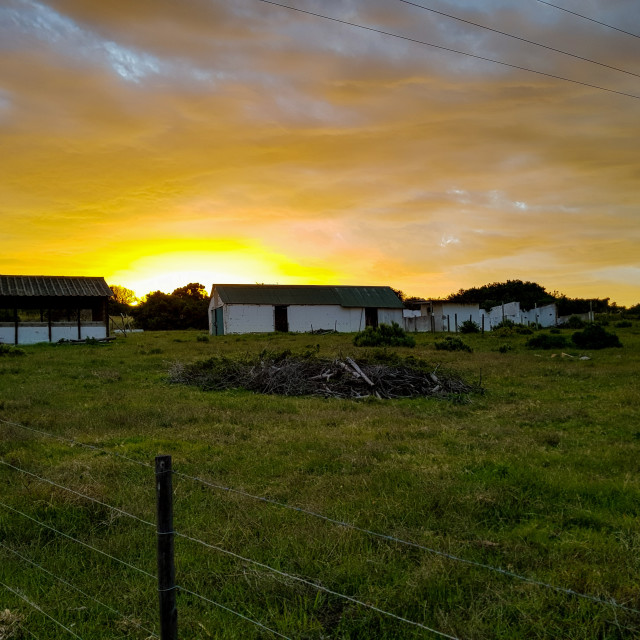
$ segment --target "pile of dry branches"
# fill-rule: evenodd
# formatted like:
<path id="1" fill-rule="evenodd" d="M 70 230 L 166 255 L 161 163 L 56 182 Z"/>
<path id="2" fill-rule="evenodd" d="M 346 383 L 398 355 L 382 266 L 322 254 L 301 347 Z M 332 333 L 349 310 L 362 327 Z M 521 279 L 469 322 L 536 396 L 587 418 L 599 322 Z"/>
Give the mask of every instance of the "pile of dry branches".
<path id="1" fill-rule="evenodd" d="M 169 382 L 197 386 L 205 390 L 243 389 L 258 393 L 294 396 L 316 396 L 355 399 L 374 397 L 381 399 L 421 397 L 432 397 L 466 399 L 470 393 L 483 391 L 479 385 L 472 385 L 453 375 L 439 372 L 434 368 L 412 358 L 409 362 L 396 361 L 386 362 L 363 360 L 358 363 L 350 357 L 343 357 L 332 360 L 323 359 L 313 356 L 296 356 L 287 352 L 280 354 L 267 354 L 263 352 L 258 358 L 235 360 L 228 358 L 214 358 L 189 364 L 174 363 L 169 370 Z"/>

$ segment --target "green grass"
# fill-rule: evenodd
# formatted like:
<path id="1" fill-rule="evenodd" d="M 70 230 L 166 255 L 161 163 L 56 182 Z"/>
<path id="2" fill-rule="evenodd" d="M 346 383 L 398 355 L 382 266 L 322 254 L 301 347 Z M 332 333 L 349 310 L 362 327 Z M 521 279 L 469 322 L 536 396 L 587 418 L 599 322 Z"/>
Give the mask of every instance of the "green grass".
<path id="1" fill-rule="evenodd" d="M 109 345 L 40 345 L 25 347 L 22 358 L 0 358 L 0 418 L 74 440 L 151 465 L 157 454 L 172 454 L 175 471 L 309 510 L 480 563 L 489 564 L 551 584 L 640 609 L 640 415 L 636 380 L 640 364 L 640 324 L 616 330 L 625 348 L 566 352 L 589 361 L 525 347 L 527 336 L 465 335 L 474 353 L 436 351 L 432 334 L 416 334 L 416 348 L 393 350 L 450 368 L 487 389 L 468 404 L 440 400 L 362 401 L 263 396 L 241 391 L 210 392 L 166 383 L 169 365 L 219 355 L 256 355 L 264 349 L 318 350 L 320 357 L 360 356 L 367 350 L 352 346 L 353 335 L 289 335 L 227 336 L 198 341 L 199 332 L 134 333 Z M 175 530 L 454 636 L 467 639 L 548 638 L 639 638 L 640 616 L 464 563 L 176 476 L 174 480 Z M 156 519 L 153 469 L 0 422 L 0 459 L 76 491 L 68 492 L 0 464 L 0 502 L 151 574 L 155 574 L 155 529 L 78 495 L 83 494 L 151 522 Z M 149 637 L 135 622 L 158 632 L 155 581 L 0 505 L 0 543 L 133 619 L 127 621 L 0 546 L 0 579 L 85 639 Z M 182 538 L 176 538 L 177 583 L 295 639 L 434 638 L 438 636 Z M 267 639 L 275 636 L 205 601 L 178 593 L 180 638 Z M 72 637 L 9 590 L 0 585 L 0 612 L 9 609 L 10 618 L 0 617 L 0 638 L 31 638 L 47 639 Z"/>

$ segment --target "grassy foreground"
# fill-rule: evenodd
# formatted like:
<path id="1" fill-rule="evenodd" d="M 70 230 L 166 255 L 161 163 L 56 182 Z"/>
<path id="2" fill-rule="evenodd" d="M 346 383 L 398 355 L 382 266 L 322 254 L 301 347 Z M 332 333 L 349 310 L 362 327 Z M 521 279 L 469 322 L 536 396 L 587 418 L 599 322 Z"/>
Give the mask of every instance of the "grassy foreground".
<path id="1" fill-rule="evenodd" d="M 362 354 L 349 336 L 271 335 L 209 338 L 197 332 L 137 333 L 108 345 L 38 345 L 24 348 L 25 355 L 0 359 L 0 638 L 147 638 L 158 633 L 156 581 L 121 561 L 155 576 L 155 528 L 125 514 L 155 522 L 154 455 L 171 453 L 175 472 L 312 511 L 478 563 L 490 565 L 545 583 L 623 605 L 635 611 L 596 602 L 328 522 L 310 515 L 209 486 L 183 476 L 174 476 L 176 531 L 452 636 L 464 638 L 640 638 L 640 427 L 639 389 L 640 326 L 616 330 L 625 348 L 568 353 L 592 358 L 585 360 L 524 348 L 526 337 L 464 336 L 474 353 L 436 351 L 432 334 L 416 334 L 416 349 L 396 349 L 453 369 L 487 389 L 467 404 L 431 399 L 359 401 L 264 396 L 242 391 L 207 392 L 166 382 L 170 365 L 218 355 L 258 354 L 264 349 L 317 350 L 321 357 Z M 186 591 L 201 595 L 293 639 L 438 638 L 437 634 L 380 613 L 180 536 L 176 541 L 179 638 L 267 639 L 278 636 Z M 9 424 L 14 423 L 97 447 L 92 449 Z M 58 487 L 11 467 L 54 481 Z M 63 629 L 33 605 L 68 628 Z"/>

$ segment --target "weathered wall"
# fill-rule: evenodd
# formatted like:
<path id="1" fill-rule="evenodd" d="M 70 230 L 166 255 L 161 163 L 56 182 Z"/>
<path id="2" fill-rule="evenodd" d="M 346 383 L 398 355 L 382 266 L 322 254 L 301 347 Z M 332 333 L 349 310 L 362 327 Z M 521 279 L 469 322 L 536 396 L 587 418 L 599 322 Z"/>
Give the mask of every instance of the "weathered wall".
<path id="1" fill-rule="evenodd" d="M 34 344 L 49 341 L 49 331 L 47 323 L 20 323 L 18 329 L 18 344 Z M 77 323 L 52 323 L 51 342 L 57 342 L 61 340 L 78 340 L 78 330 Z M 107 331 L 104 323 L 84 323 L 81 327 L 80 339 L 91 338 L 102 339 L 107 337 Z M 0 343 L 15 344 L 15 328 L 13 323 L 1 323 L 0 328 Z"/>
<path id="2" fill-rule="evenodd" d="M 288 327 L 290 332 L 308 332 L 321 329 L 334 330 L 341 332 L 356 332 L 365 329 L 365 312 L 363 308 L 347 308 L 336 305 L 288 305 L 287 310 Z M 275 328 L 275 313 L 273 305 L 235 304 L 223 306 L 224 333 L 231 334 L 273 332 Z M 395 321 L 402 327 L 402 309 L 378 309 L 378 322 L 390 324 Z M 209 316 L 211 325 L 211 312 L 215 303 L 212 299 Z"/>
<path id="3" fill-rule="evenodd" d="M 274 309 L 273 305 L 247 305 L 236 304 L 232 305 L 223 305 L 223 312 L 224 334 L 237 334 L 270 332 L 274 332 Z"/>

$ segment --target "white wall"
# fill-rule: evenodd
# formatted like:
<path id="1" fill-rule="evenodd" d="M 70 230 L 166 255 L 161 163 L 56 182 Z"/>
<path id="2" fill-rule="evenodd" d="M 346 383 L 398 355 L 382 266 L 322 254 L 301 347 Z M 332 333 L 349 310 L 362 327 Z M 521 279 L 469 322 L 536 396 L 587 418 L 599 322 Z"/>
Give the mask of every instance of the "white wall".
<path id="1" fill-rule="evenodd" d="M 251 333 L 274 332 L 274 309 L 273 305 L 235 304 L 231 305 L 223 305 L 223 321 L 225 334 L 238 334 Z"/>
<path id="2" fill-rule="evenodd" d="M 287 305 L 288 328 L 290 332 L 308 332 L 321 329 L 334 330 L 341 332 L 358 332 L 365 328 L 365 313 L 363 308 L 348 308 L 337 305 Z M 235 334 L 273 332 L 275 328 L 274 305 L 237 304 L 223 305 L 224 334 Z M 378 309 L 378 320 L 380 324 L 396 322 L 403 326 L 402 309 Z M 211 323 L 211 313 L 213 309 L 211 304 L 209 314 Z"/>
<path id="3" fill-rule="evenodd" d="M 364 311 L 360 308 L 344 308 L 338 305 L 289 305 L 288 312 L 289 332 L 308 332 L 319 329 L 334 330 L 341 332 L 359 331 L 358 326 L 364 327 Z"/>
<path id="4" fill-rule="evenodd" d="M 554 303 L 533 309 L 527 311 L 522 311 L 522 324 L 534 323 L 538 323 L 543 327 L 548 327 L 555 326 L 557 322 L 557 312 L 556 305 Z"/>
<path id="5" fill-rule="evenodd" d="M 47 323 L 23 323 L 18 326 L 18 344 L 34 344 L 44 342 L 49 342 L 49 331 Z M 77 323 L 52 323 L 51 342 L 57 342 L 62 339 L 69 340 L 78 340 L 78 334 Z M 104 323 L 95 323 L 84 323 L 81 328 L 81 339 L 91 338 L 102 339 L 108 335 Z M 14 344 L 15 336 L 14 323 L 4 323 L 0 328 L 0 343 Z"/>

